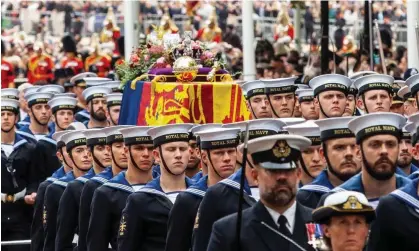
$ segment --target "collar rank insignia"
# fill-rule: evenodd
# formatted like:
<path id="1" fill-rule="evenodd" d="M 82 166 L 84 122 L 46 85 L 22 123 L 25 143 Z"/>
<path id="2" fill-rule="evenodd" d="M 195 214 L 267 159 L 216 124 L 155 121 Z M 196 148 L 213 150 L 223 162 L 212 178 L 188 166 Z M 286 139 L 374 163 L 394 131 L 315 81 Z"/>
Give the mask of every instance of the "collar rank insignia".
<path id="1" fill-rule="evenodd" d="M 343 209 L 352 210 L 358 210 L 363 209 L 363 207 L 362 205 L 355 196 L 349 196 L 348 200 L 343 205 Z"/>
<path id="2" fill-rule="evenodd" d="M 124 235 L 126 231 L 127 225 L 126 226 L 125 216 L 122 216 L 122 217 L 119 228 L 119 236 L 123 236 Z"/>

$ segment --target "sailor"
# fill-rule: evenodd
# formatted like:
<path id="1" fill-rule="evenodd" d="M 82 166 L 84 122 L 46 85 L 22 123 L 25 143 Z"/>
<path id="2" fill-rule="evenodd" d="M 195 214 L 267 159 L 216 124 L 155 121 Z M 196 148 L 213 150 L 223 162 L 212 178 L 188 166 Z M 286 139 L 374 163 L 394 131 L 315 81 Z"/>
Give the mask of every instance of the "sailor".
<path id="1" fill-rule="evenodd" d="M 357 92 L 358 92 L 353 83 L 352 83 L 349 89 L 347 97 L 347 103 L 346 105 L 344 114 L 342 115 L 343 117 L 348 116 L 358 116 L 360 115 L 358 109 L 357 111 L 356 102 Z"/>
<path id="2" fill-rule="evenodd" d="M 108 94 L 105 96 L 107 104 L 107 115 L 110 126 L 114 126 L 119 124 L 118 123 L 120 112 L 121 105 L 122 101 L 122 96 L 124 96 L 120 93 L 110 93 L 112 94 Z"/>
<path id="3" fill-rule="evenodd" d="M 25 98 L 28 102 L 30 121 L 30 125 L 21 127 L 17 133 L 24 137 L 27 141 L 35 144 L 40 139 L 50 134 L 54 133 L 54 128 L 47 127 L 51 117 L 51 110 L 48 104 L 52 97 L 53 97 L 53 93 L 41 92 L 34 92 L 36 93 L 25 94 Z"/>
<path id="4" fill-rule="evenodd" d="M 414 74 L 416 75 L 413 75 L 406 80 L 406 85 L 410 86 L 409 87 L 409 91 L 411 95 L 411 97 L 416 101 L 412 103 L 414 104 L 412 105 L 416 108 L 416 112 L 418 110 L 419 106 L 419 74 Z"/>
<path id="5" fill-rule="evenodd" d="M 36 157 L 35 161 L 37 166 L 39 169 L 39 178 L 40 182 L 44 181 L 48 177 L 49 177 L 62 165 L 58 158 L 56 154 L 57 150 L 57 142 L 53 139 L 52 135 L 50 134 L 42 138 L 36 143 L 36 147 L 35 151 Z M 54 96 L 54 98 L 47 102 L 49 106 L 52 111 L 52 119 L 55 123 L 55 132 L 64 131 L 74 120 L 74 109 L 77 101 L 75 98 L 65 97 L 58 97 L 58 98 Z"/>
<path id="6" fill-rule="evenodd" d="M 340 185 L 356 174 L 361 170 L 361 161 L 355 157 L 358 150 L 355 139 L 355 135 L 348 129 L 348 123 L 353 119 L 350 117 L 342 117 L 340 118 L 332 118 L 319 120 L 314 122 L 319 126 L 320 134 L 320 139 L 322 143 L 320 153 L 327 165 L 327 168 L 320 173 L 311 183 L 303 186 L 297 193 L 297 199 L 301 204 L 311 208 L 316 208 L 319 201 L 322 195 L 329 192 L 335 187 Z"/>
<path id="7" fill-rule="evenodd" d="M 344 114 L 346 106 L 347 100 L 347 96 L 350 86 L 352 82 L 348 77 L 342 75 L 332 74 L 324 74 L 326 75 L 321 75 L 314 78 L 309 81 L 309 85 L 313 90 L 315 99 L 315 103 L 319 108 L 320 112 L 319 117 L 321 119 L 336 117 L 340 117 Z"/>
<path id="8" fill-rule="evenodd" d="M 234 173 L 237 155 L 237 147 L 239 143 L 239 128 L 220 128 L 201 131 L 197 135 L 200 141 L 201 154 L 202 160 L 208 168 L 208 175 L 204 177 L 195 184 L 190 187 L 183 192 L 179 194 L 169 214 L 167 238 L 166 239 L 166 251 L 172 250 L 187 251 L 191 250 L 193 228 L 198 208 L 204 196 L 207 189 L 211 186 L 228 177 Z"/>
<path id="9" fill-rule="evenodd" d="M 83 62 L 78 56 L 77 53 L 77 48 L 76 43 L 74 39 L 71 35 L 65 35 L 61 40 L 65 54 L 65 57 L 60 61 L 61 68 L 65 69 L 70 68 L 73 72 L 76 75 L 81 73 L 84 71 Z"/>
<path id="10" fill-rule="evenodd" d="M 351 120 L 348 125 L 349 129 L 355 134 L 356 142 L 360 148 L 360 156 L 356 156 L 362 159 L 362 172 L 354 176 L 338 187 L 334 188 L 332 192 L 347 190 L 361 192 L 366 196 L 372 206 L 376 208 L 379 202 L 380 197 L 388 194 L 393 191 L 410 183 L 410 180 L 394 173 L 397 167 L 397 160 L 399 152 L 399 143 L 401 139 L 402 133 L 401 129 L 405 122 L 405 118 L 398 114 L 383 112 L 376 112 L 358 117 Z"/>
<path id="11" fill-rule="evenodd" d="M 404 115 L 404 101 L 403 97 L 399 97 L 398 95 L 398 91 L 403 87 L 406 86 L 405 81 L 401 80 L 394 80 L 394 82 L 392 85 L 392 93 L 393 97 L 392 102 L 390 109 L 391 112 L 397 113 L 401 115 Z"/>
<path id="12" fill-rule="evenodd" d="M 36 175 L 36 166 L 32 165 L 34 146 L 15 132 L 15 125 L 18 121 L 19 103 L 16 99 L 9 99 L 1 98 L 1 164 L 2 168 L 1 175 L 1 203 L 2 241 L 19 240 L 29 239 L 32 209 L 31 206 L 35 201 L 37 185 Z M 5 249 L 8 250 L 29 250 L 28 246 L 20 249 Z"/>
<path id="13" fill-rule="evenodd" d="M 292 135 L 298 135 L 303 136 L 311 140 L 311 144 L 308 148 L 301 152 L 301 158 L 300 163 L 303 171 L 300 180 L 299 188 L 310 183 L 325 169 L 326 163 L 320 154 L 321 143 L 320 136 L 320 131 L 319 126 L 312 121 L 308 121 L 300 124 L 290 126 L 286 126 L 284 129 Z"/>
<path id="14" fill-rule="evenodd" d="M 354 84 L 358 91 L 358 95 L 357 104 L 365 113 L 384 112 L 390 112 L 390 108 L 393 100 L 393 91 L 392 86 L 394 82 L 394 78 L 388 75 L 378 74 L 372 74 L 374 75 L 363 76 L 354 81 Z"/>
<path id="15" fill-rule="evenodd" d="M 33 86 L 29 83 L 25 83 L 18 87 L 19 93 L 20 118 L 18 123 L 16 125 L 18 129 L 26 125 L 30 126 L 30 120 L 28 103 L 25 97 L 25 95 L 29 95 L 31 93 L 35 93 L 39 86 Z"/>
<path id="16" fill-rule="evenodd" d="M 308 243 L 305 224 L 311 221 L 312 210 L 305 207 L 296 201 L 297 188 L 302 171 L 297 165 L 302 151 L 312 144 L 309 139 L 298 135 L 275 135 L 262 137 L 249 141 L 248 150 L 255 164 L 252 174 L 257 180 L 260 192 L 260 200 L 250 208 L 243 211 L 241 226 L 240 242 L 237 244 L 237 214 L 230 215 L 215 222 L 207 250 L 211 251 L 220 250 L 226 251 L 235 250 L 238 246 L 243 250 L 258 250 L 262 247 L 267 247 L 263 250 L 313 250 Z"/>
<path id="17" fill-rule="evenodd" d="M 121 215 L 129 195 L 137 191 L 147 183 L 152 180 L 152 172 L 153 158 L 152 154 L 153 148 L 153 142 L 150 136 L 146 133 L 152 127 L 142 126 L 124 128 L 119 130 L 123 134 L 125 146 L 124 150 L 128 158 L 128 166 L 127 171 L 121 172 L 96 190 L 93 197 L 91 205 L 91 214 L 88 231 L 86 236 L 87 244 L 87 250 L 92 251 L 107 251 L 109 243 L 114 251 L 117 249 L 117 240 Z"/>
<path id="18" fill-rule="evenodd" d="M 408 176 L 419 169 L 412 162 L 413 158 L 412 149 L 413 148 L 412 141 L 412 137 L 409 131 L 406 130 L 406 126 L 403 129 L 403 134 L 402 138 L 400 142 L 400 146 L 399 155 L 397 161 L 397 166 L 396 173 L 402 176 Z"/>
<path id="19" fill-rule="evenodd" d="M 241 168 L 243 160 L 243 155 L 241 151 L 237 151 L 237 157 L 240 167 L 235 173 L 226 179 L 222 180 L 208 189 L 199 207 L 194 226 L 193 250 L 206 250 L 211 234 L 212 227 L 215 221 L 223 217 L 236 212 L 239 204 L 238 199 L 240 187 L 240 181 L 243 174 Z M 254 120 L 223 125 L 223 128 L 240 128 L 241 132 L 241 141 L 243 142 L 246 136 L 246 125 L 249 124 L 249 139 L 254 139 L 269 135 L 274 135 L 284 130 L 283 128 L 285 125 L 282 121 L 275 119 L 259 119 Z M 249 208 L 259 200 L 259 192 L 255 178 L 251 175 L 254 167 L 250 154 L 247 154 L 245 175 L 244 198 L 243 209 Z"/>
<path id="20" fill-rule="evenodd" d="M 62 135 L 61 139 L 65 144 L 65 149 L 62 151 L 64 158 L 69 160 L 68 166 L 70 166 L 72 170 L 61 178 L 55 181 L 46 188 L 44 201 L 43 218 L 43 223 L 45 235 L 43 251 L 55 251 L 55 241 L 58 225 L 57 217 L 58 213 L 60 200 L 63 193 L 69 182 L 85 174 L 85 171 L 79 169 L 84 167 L 83 161 L 89 160 L 89 154 L 87 150 L 85 137 L 80 131 L 86 129 L 84 125 L 78 122 L 70 126 L 75 130 Z"/>
<path id="21" fill-rule="evenodd" d="M 128 165 L 127 156 L 124 149 L 124 140 L 123 136 L 119 130 L 123 128 L 127 128 L 132 126 L 114 126 L 101 129 L 101 132 L 106 135 L 106 152 L 111 156 L 111 161 L 105 159 L 101 160 L 94 151 L 92 152 L 97 160 L 95 160 L 98 173 L 89 180 L 85 181 L 85 185 L 80 198 L 80 206 L 78 219 L 79 223 L 79 236 L 81 236 L 78 243 L 78 250 L 87 250 L 86 236 L 87 236 L 91 212 L 91 203 L 95 190 L 102 185 L 121 172 L 127 169 Z M 103 135 L 101 136 L 101 142 L 103 142 Z M 95 150 L 100 147 L 96 146 L 93 150 Z M 103 157 L 109 157 L 109 155 L 105 156 Z M 101 173 L 100 170 L 104 170 Z"/>
<path id="22" fill-rule="evenodd" d="M 202 160 L 201 155 L 202 152 L 200 146 L 198 139 L 197 133 L 208 130 L 212 129 L 221 128 L 223 124 L 217 124 L 210 123 L 206 124 L 198 125 L 191 127 L 190 132 L 189 146 L 191 150 L 191 153 L 185 173 L 187 177 L 191 178 L 192 180 L 196 182 L 204 176 L 208 174 L 208 168 Z"/>
<path id="23" fill-rule="evenodd" d="M 73 91 L 77 96 L 78 101 L 76 109 L 76 117 L 75 119 L 80 122 L 88 121 L 90 118 L 90 114 L 86 111 L 87 106 L 86 101 L 82 93 L 86 89 L 86 85 L 85 78 L 92 77 L 97 77 L 96 73 L 86 72 L 82 73 L 75 76 L 70 79 L 70 83 L 74 86 Z"/>
<path id="24" fill-rule="evenodd" d="M 78 212 L 81 193 L 86 179 L 93 177 L 95 173 L 92 167 L 92 157 L 88 148 L 86 136 L 80 131 L 69 137 L 73 140 L 84 141 L 84 145 L 78 147 L 78 148 L 70 150 L 69 155 L 74 167 L 73 169 L 74 173 L 76 170 L 81 174 L 75 180 L 69 181 L 61 197 L 59 204 L 57 215 L 57 223 L 55 243 L 55 250 L 73 250 L 73 239 L 75 234 L 77 234 Z M 64 134 L 63 139 L 66 140 L 68 134 Z M 67 151 L 69 151 L 69 147 L 67 142 Z"/>
<path id="25" fill-rule="evenodd" d="M 83 91 L 83 96 L 86 101 L 87 105 L 87 110 L 90 115 L 90 120 L 84 122 L 87 128 L 100 128 L 107 127 L 109 124 L 107 120 L 106 113 L 107 105 L 105 96 L 111 93 L 111 89 L 106 87 L 98 86 L 90 87 Z"/>
<path id="26" fill-rule="evenodd" d="M 418 112 L 418 108 L 417 108 L 415 99 L 411 95 L 409 88 L 407 85 L 403 87 L 397 92 L 398 97 L 403 98 L 404 102 L 403 109 L 403 115 L 406 117 L 408 117 L 413 114 L 417 112 Z"/>
<path id="27" fill-rule="evenodd" d="M 70 172 L 72 168 L 67 164 L 71 161 L 67 154 L 65 159 L 63 152 L 63 148 L 65 148 L 65 144 L 61 139 L 62 136 L 70 131 L 60 131 L 53 134 L 52 138 L 56 143 L 56 154 L 62 166 L 58 169 L 48 178 L 40 184 L 37 191 L 37 195 L 35 201 L 33 218 L 31 228 L 31 251 L 42 251 L 44 242 L 45 235 L 43 227 L 43 208 L 46 188 L 55 181 L 65 176 L 66 173 Z"/>
<path id="28" fill-rule="evenodd" d="M 294 83 L 297 77 L 293 77 L 289 78 L 285 78 L 266 80 L 261 80 L 265 85 L 265 92 L 268 98 L 274 118 L 288 118 L 293 116 L 296 100 L 295 95 L 295 91 L 297 87 Z"/>
<path id="29" fill-rule="evenodd" d="M 307 120 L 317 120 L 319 117 L 319 107 L 314 104 L 314 93 L 312 89 L 308 88 L 304 89 L 297 89 L 296 91 L 296 95 L 298 99 L 298 102 L 301 108 L 302 117 Z"/>
<path id="30" fill-rule="evenodd" d="M 150 182 L 140 190 L 130 195 L 127 200 L 127 203 L 122 213 L 118 234 L 118 250 L 130 251 L 131 250 L 164 250 L 166 242 L 167 228 L 169 213 L 176 200 L 177 195 L 182 191 L 186 190 L 192 183 L 190 179 L 186 177 L 185 170 L 190 156 L 189 149 L 189 129 L 193 126 L 190 124 L 171 124 L 150 129 L 147 134 L 152 137 L 154 146 L 153 155 L 156 160 L 160 163 L 161 169 L 161 175 Z"/>
<path id="31" fill-rule="evenodd" d="M 23 95 L 23 91 L 22 90 L 22 95 L 19 90 L 14 88 L 5 88 L 1 90 L 1 98 L 12 99 L 17 100 L 19 101 L 19 105 L 18 122 L 16 125 L 17 130 L 18 129 L 22 126 L 25 125 L 29 125 L 30 123 L 29 117 L 25 111 L 27 111 L 27 104 L 22 97 L 22 102 L 20 102 L 20 96 L 24 96 Z M 24 120 L 25 119 L 24 123 L 20 120 Z M 24 109 L 26 110 L 21 110 Z"/>
<path id="32" fill-rule="evenodd" d="M 376 217 L 374 208 L 369 204 L 367 199 L 364 194 L 352 191 L 344 191 L 330 194 L 321 206 L 317 209 L 313 211 L 313 221 L 318 224 L 321 224 L 322 233 L 322 237 L 323 242 L 328 249 L 326 250 L 341 251 L 347 250 L 350 246 L 350 250 L 359 251 L 364 250 L 368 237 L 370 224 Z M 313 245 L 316 241 L 311 240 Z M 381 249 L 373 249 L 376 250 L 383 250 Z M 315 245 L 318 247 L 321 245 Z"/>
<path id="33" fill-rule="evenodd" d="M 419 170 L 412 171 L 414 170 L 412 169 L 419 167 L 418 163 L 419 157 L 419 137 L 418 139 L 419 132 L 418 127 L 419 129 L 419 113 L 415 113 L 409 117 L 409 121 L 404 128 L 407 131 L 412 135 L 411 139 L 411 143 L 412 147 L 411 150 L 412 158 L 411 169 L 411 173 L 409 176 L 410 179 L 414 179 L 419 176 Z"/>
<path id="34" fill-rule="evenodd" d="M 252 119 L 267 118 L 272 118 L 272 114 L 271 107 L 269 104 L 268 98 L 265 91 L 265 83 L 260 80 L 250 81 L 245 83 L 241 86 L 243 93 L 246 99 L 246 105 L 249 111 L 251 111 Z"/>

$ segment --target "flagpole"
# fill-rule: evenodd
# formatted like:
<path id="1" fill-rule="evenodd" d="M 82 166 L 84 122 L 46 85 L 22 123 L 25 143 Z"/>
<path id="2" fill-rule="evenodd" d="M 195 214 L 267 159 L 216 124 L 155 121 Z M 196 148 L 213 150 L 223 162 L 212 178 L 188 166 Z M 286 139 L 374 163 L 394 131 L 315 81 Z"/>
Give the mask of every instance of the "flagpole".
<path id="1" fill-rule="evenodd" d="M 249 0 L 242 0 L 242 28 L 243 40 L 242 38 L 243 44 L 243 79 L 246 81 L 254 80 L 256 77 L 255 52 L 255 48 L 254 43 L 255 38 L 254 31 L 253 8 L 253 1 Z"/>
<path id="2" fill-rule="evenodd" d="M 321 4 L 321 25 L 322 29 L 321 38 L 321 72 L 322 74 L 326 74 L 329 70 L 329 17 L 329 8 L 328 6 L 329 2 L 327 1 L 322 1 Z"/>
<path id="3" fill-rule="evenodd" d="M 124 37 L 125 37 L 124 41 L 125 45 L 124 44 L 125 54 L 125 60 L 128 61 L 132 52 L 133 48 L 138 46 L 138 42 L 139 38 L 138 34 L 139 28 L 139 2 L 131 0 L 124 0 L 123 4 L 124 4 L 123 8 L 124 20 Z"/>
<path id="4" fill-rule="evenodd" d="M 411 68 L 415 68 L 419 69 L 419 58 L 418 54 L 419 50 L 418 45 L 419 42 L 417 38 L 417 28 L 416 28 L 419 18 L 419 2 L 417 1 L 408 1 L 406 2 L 407 12 L 407 41 L 408 63 L 408 67 Z"/>

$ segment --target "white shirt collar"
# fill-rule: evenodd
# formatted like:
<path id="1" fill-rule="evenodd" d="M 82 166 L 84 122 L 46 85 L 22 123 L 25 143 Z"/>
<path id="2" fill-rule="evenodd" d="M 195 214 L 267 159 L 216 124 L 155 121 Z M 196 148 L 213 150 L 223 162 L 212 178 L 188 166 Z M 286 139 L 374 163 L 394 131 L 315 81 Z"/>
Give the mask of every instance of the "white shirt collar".
<path id="1" fill-rule="evenodd" d="M 287 221 L 287 227 L 292 235 L 295 223 L 296 206 L 296 202 L 295 200 L 291 207 L 290 207 L 282 214 L 286 217 Z M 269 213 L 273 219 L 273 220 L 278 227 L 279 227 L 278 220 L 281 214 L 265 205 L 266 208 Z"/>

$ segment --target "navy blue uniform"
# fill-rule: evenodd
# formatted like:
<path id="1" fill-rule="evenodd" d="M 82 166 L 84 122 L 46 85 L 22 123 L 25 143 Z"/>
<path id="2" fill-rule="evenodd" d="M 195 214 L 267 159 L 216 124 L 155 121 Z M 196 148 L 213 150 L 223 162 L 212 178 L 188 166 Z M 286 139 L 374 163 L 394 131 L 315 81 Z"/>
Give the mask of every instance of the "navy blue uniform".
<path id="1" fill-rule="evenodd" d="M 45 192 L 48 186 L 55 181 L 65 176 L 64 166 L 55 171 L 52 175 L 39 185 L 37 192 L 37 195 L 35 200 L 34 211 L 31 229 L 31 251 L 42 251 L 43 249 L 45 235 L 44 234 L 43 224 L 42 220 L 43 216 L 43 208 L 44 204 Z"/>
<path id="2" fill-rule="evenodd" d="M 60 199 L 57 217 L 57 232 L 55 242 L 55 251 L 66 251 L 73 250 L 74 246 L 73 245 L 74 234 L 78 234 L 78 215 L 80 203 L 80 197 L 84 186 L 87 180 L 91 178 L 95 175 L 93 167 L 86 174 L 70 182 L 69 182 Z"/>
<path id="3" fill-rule="evenodd" d="M 311 183 L 303 186 L 298 190 L 297 197 L 297 201 L 303 205 L 310 208 L 316 208 L 323 194 L 330 192 L 334 187 L 330 182 L 328 178 L 328 174 L 327 170 L 323 170 Z"/>
<path id="4" fill-rule="evenodd" d="M 80 201 L 80 205 L 78 217 L 79 233 L 78 251 L 86 251 L 87 249 L 86 238 L 88 230 L 91 213 L 91 204 L 92 200 L 95 190 L 103 184 L 110 180 L 113 176 L 112 167 L 107 167 L 104 171 L 98 174 L 87 181 L 85 185 L 81 194 Z"/>
<path id="5" fill-rule="evenodd" d="M 408 176 L 409 179 L 413 180 L 419 177 L 419 170 L 415 172 Z"/>
<path id="6" fill-rule="evenodd" d="M 240 183 L 242 173 L 242 169 L 239 170 L 228 178 L 221 181 L 208 189 L 199 207 L 194 228 L 193 247 L 193 251 L 206 251 L 210 238 L 213 225 L 217 220 L 229 215 L 237 212 L 238 206 Z M 244 195 L 244 200 L 243 209 L 247 209 L 256 203 L 256 200 L 252 197 L 250 188 L 246 179 L 245 178 Z"/>
<path id="7" fill-rule="evenodd" d="M 87 121 L 87 123 L 90 119 L 90 115 L 89 112 L 85 109 L 84 109 L 80 111 L 75 114 L 75 120 L 79 122 L 83 123 Z"/>
<path id="8" fill-rule="evenodd" d="M 376 210 L 377 217 L 372 226 L 367 250 L 376 251 L 397 251 L 401 250 L 406 251 L 417 251 L 419 248 L 419 206 L 418 185 L 419 179 L 416 179 L 411 183 L 400 189 L 394 191 L 388 195 L 381 198 L 379 205 Z"/>
<path id="9" fill-rule="evenodd" d="M 57 229 L 57 214 L 60 200 L 63 193 L 69 182 L 75 179 L 73 172 L 74 171 L 70 171 L 63 177 L 55 181 L 47 187 L 45 194 L 43 220 L 44 231 L 45 233 L 44 247 L 43 251 L 55 251 L 55 240 Z"/>
<path id="10" fill-rule="evenodd" d="M 34 159 L 39 172 L 39 180 L 43 182 L 46 178 L 51 176 L 61 165 L 61 163 L 56 155 L 57 150 L 56 147 L 56 141 L 52 138 L 52 134 L 42 138 L 37 142 L 35 150 L 36 155 L 36 159 Z"/>
<path id="11" fill-rule="evenodd" d="M 195 182 L 197 182 L 203 177 L 203 173 L 204 172 L 200 171 L 198 173 L 194 175 L 191 179 L 192 180 Z"/>
<path id="12" fill-rule="evenodd" d="M 200 204 L 208 188 L 207 184 L 208 176 L 205 176 L 199 180 L 196 184 L 191 186 L 183 192 L 179 194 L 170 212 L 168 222 L 168 228 L 165 251 L 175 250 L 173 251 L 189 251 L 192 246 L 192 236 L 195 219 Z"/>
<path id="13" fill-rule="evenodd" d="M 95 190 L 91 206 L 91 213 L 88 231 L 87 234 L 87 251 L 107 251 L 110 243 L 113 250 L 117 250 L 117 242 L 118 232 L 122 211 L 125 207 L 128 196 L 145 185 L 146 184 L 140 184 L 131 186 L 125 178 L 125 171 L 123 171 Z"/>
<path id="14" fill-rule="evenodd" d="M 173 206 L 173 204 L 169 197 L 162 189 L 160 185 L 160 178 L 156 178 L 141 189 L 128 197 L 126 206 L 123 210 L 118 233 L 118 250 L 121 251 L 143 251 L 158 250 L 163 251 L 166 243 L 167 229 L 167 225 L 169 213 Z M 192 186 L 192 181 L 188 178 L 185 178 L 186 187 Z M 183 233 L 179 233 L 181 236 Z"/>

